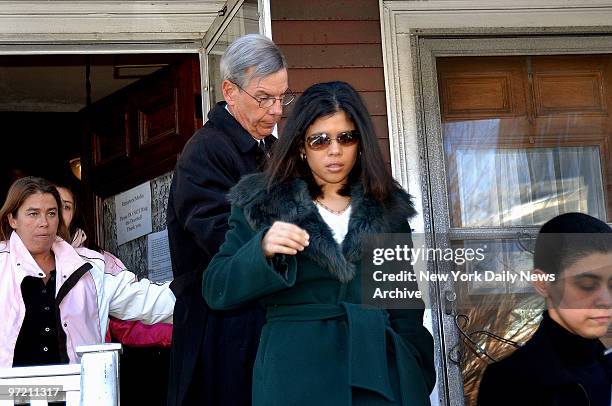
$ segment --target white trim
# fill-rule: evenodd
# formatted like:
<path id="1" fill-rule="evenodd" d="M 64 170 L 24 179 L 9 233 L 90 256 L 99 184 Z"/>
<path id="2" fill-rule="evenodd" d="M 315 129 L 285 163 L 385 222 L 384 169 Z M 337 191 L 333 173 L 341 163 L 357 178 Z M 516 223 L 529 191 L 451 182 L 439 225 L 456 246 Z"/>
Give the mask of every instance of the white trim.
<path id="1" fill-rule="evenodd" d="M 260 17 L 260 34 L 265 36 L 272 40 L 271 12 L 270 5 L 270 0 L 258 0 Z M 275 124 L 272 131 L 272 135 L 278 139 L 278 124 Z"/>
<path id="2" fill-rule="evenodd" d="M 109 41 L 91 42 L 76 42 L 70 45 L 51 41 L 47 36 L 47 41 L 36 44 L 11 43 L 7 43 L 0 40 L 0 55 L 30 55 L 35 54 L 39 55 L 50 54 L 124 54 L 147 53 L 196 53 L 201 47 L 201 43 L 196 41 L 190 42 L 174 42 L 170 40 L 158 43 L 150 43 L 135 41 L 127 41 L 121 44 L 111 43 Z"/>
<path id="3" fill-rule="evenodd" d="M 217 17 L 209 27 L 208 31 L 204 37 L 203 43 L 206 47 L 207 53 L 212 49 L 217 41 L 238 11 L 244 0 L 228 0 L 224 6 L 224 14 Z"/>
<path id="4" fill-rule="evenodd" d="M 270 0 L 258 0 L 259 4 L 260 20 L 260 33 L 265 36 L 272 39 L 271 17 Z"/>
<path id="5" fill-rule="evenodd" d="M 46 40 L 54 41 L 61 40 L 74 41 L 93 40 L 97 41 L 112 40 L 123 40 L 202 39 L 224 2 L 215 0 L 141 1 L 11 1 L 1 0 L 0 5 L 0 41 L 24 42 Z"/>
<path id="6" fill-rule="evenodd" d="M 415 208 L 418 213 L 423 213 L 422 190 L 420 179 L 420 171 L 417 135 L 416 109 L 414 95 L 414 84 L 412 74 L 412 64 L 410 52 L 410 37 L 396 33 L 395 14 L 380 0 L 381 28 L 381 33 L 387 112 L 392 173 L 401 185 L 409 191 L 414 198 Z M 419 215 L 411 221 L 411 226 L 417 234 L 424 232 L 423 215 Z"/>
<path id="7" fill-rule="evenodd" d="M 500 10 L 523 9 L 566 9 L 589 8 L 597 9 L 608 8 L 612 8 L 612 3 L 608 0 L 514 0 L 511 2 L 496 0 L 430 0 L 426 1 L 412 0 L 381 0 L 384 5 L 395 12 L 418 11 L 424 10 L 437 11 L 460 10 Z"/>
<path id="8" fill-rule="evenodd" d="M 56 15 L 63 15 L 110 14 L 114 15 L 127 14 L 188 14 L 215 13 L 222 8 L 224 1 L 220 0 L 173 0 L 169 1 L 149 0 L 108 0 L 104 1 L 94 0 L 76 0 L 30 1 L 0 0 L 0 14 L 11 14 L 20 15 L 24 14 L 35 15 L 51 14 Z"/>
<path id="9" fill-rule="evenodd" d="M 207 119 L 207 112 L 211 109 L 210 102 L 209 86 L 208 69 L 208 59 L 205 48 L 201 48 L 199 51 L 200 80 L 201 96 L 201 100 L 202 116 L 203 124 Z"/>

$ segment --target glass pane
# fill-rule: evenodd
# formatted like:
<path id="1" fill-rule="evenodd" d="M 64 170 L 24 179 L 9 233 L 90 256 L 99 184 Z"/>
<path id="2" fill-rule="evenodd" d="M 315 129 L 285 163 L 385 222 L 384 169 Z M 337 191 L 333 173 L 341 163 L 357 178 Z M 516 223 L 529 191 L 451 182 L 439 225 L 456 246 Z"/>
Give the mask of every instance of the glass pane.
<path id="1" fill-rule="evenodd" d="M 534 279 L 549 276 L 533 273 L 533 263 L 534 239 L 519 236 L 515 239 L 493 240 L 468 240 L 454 241 L 451 246 L 455 251 L 471 249 L 475 252 L 482 252 L 482 260 L 472 261 L 453 265 L 450 278 L 453 282 L 456 295 L 454 322 L 460 337 L 459 344 L 451 348 L 448 354 L 449 360 L 459 365 L 462 372 L 466 405 L 475 405 L 481 378 L 487 365 L 504 358 L 529 340 L 539 325 L 546 305 L 543 297 L 537 294 L 532 284 Z M 609 348 L 612 344 L 612 330 L 601 341 Z M 554 283 L 560 284 L 573 282 L 564 282 L 556 278 Z M 575 235 L 582 239 L 590 237 L 586 235 Z M 569 296 L 576 300 L 574 290 Z"/>
<path id="2" fill-rule="evenodd" d="M 484 252 L 482 261 L 472 262 L 454 266 L 453 272 L 458 272 L 462 275 L 472 275 L 471 280 L 455 282 L 455 291 L 457 295 L 454 321 L 460 336 L 459 344 L 451 348 L 448 356 L 450 361 L 459 364 L 463 377 L 466 405 L 476 405 L 477 394 L 482 374 L 489 363 L 503 358 L 529 339 L 538 326 L 544 306 L 544 301 L 535 292 L 528 281 L 521 280 L 520 276 L 532 270 L 532 240 L 515 240 L 455 241 L 452 245 L 454 249 L 463 248 L 480 249 Z"/>
<path id="3" fill-rule="evenodd" d="M 220 101 L 224 100 L 221 87 L 222 80 L 220 72 L 220 59 L 230 43 L 241 36 L 252 33 L 259 33 L 259 21 L 258 4 L 257 0 L 245 0 L 238 11 L 226 27 L 211 50 L 208 55 L 208 66 L 209 78 L 210 98 L 211 106 Z"/>
<path id="4" fill-rule="evenodd" d="M 540 224 L 561 213 L 574 211 L 588 213 L 596 217 L 605 218 L 604 198 L 601 174 L 600 153 L 599 148 L 595 146 L 577 147 L 534 148 L 528 149 L 459 148 L 455 151 L 456 159 L 456 190 L 460 211 L 461 225 L 474 227 L 487 226 L 504 226 Z"/>
<path id="5" fill-rule="evenodd" d="M 561 213 L 575 211 L 587 213 L 606 220 L 611 210 L 608 191 L 612 190 L 612 162 L 608 145 L 612 121 L 608 110 L 612 103 L 610 91 L 612 87 L 612 57 L 606 55 L 592 56 L 566 56 L 439 58 L 437 62 L 439 90 L 451 220 L 454 227 L 493 227 L 538 225 Z"/>

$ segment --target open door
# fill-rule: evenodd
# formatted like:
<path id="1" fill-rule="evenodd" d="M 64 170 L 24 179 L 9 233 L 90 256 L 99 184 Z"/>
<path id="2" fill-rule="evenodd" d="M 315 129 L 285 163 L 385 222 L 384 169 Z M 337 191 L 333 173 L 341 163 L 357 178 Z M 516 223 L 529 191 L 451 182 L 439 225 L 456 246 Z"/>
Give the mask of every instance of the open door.
<path id="1" fill-rule="evenodd" d="M 223 99 L 221 88 L 220 59 L 223 54 L 231 42 L 243 35 L 254 33 L 259 33 L 264 34 L 265 18 L 265 13 L 261 11 L 264 2 L 255 0 L 230 0 L 226 4 L 223 10 L 223 16 L 220 16 L 213 24 L 205 39 L 206 45 L 206 52 L 205 56 L 206 62 L 205 85 L 208 92 L 207 97 L 203 98 L 204 111 L 208 111 L 217 102 Z"/>
<path id="2" fill-rule="evenodd" d="M 206 120 L 205 114 L 213 104 L 222 99 L 220 69 L 220 57 L 231 42 L 240 36 L 251 33 L 264 33 L 269 36 L 269 0 L 228 0 L 211 26 L 203 41 L 205 45 L 198 54 L 181 54 L 172 64 L 93 104 L 82 111 L 85 123 L 82 162 L 83 181 L 88 202 L 87 207 L 94 207 L 93 213 L 87 213 L 91 224 L 96 224 L 96 242 L 105 247 L 102 229 L 104 222 L 102 216 L 104 199 L 171 171 L 184 145 L 191 136 Z"/>
<path id="3" fill-rule="evenodd" d="M 88 200 L 93 204 L 85 206 L 97 208 L 91 214 L 92 224 L 98 225 L 96 232 L 99 244 L 103 241 L 100 230 L 102 199 L 128 189 L 172 170 L 183 145 L 202 124 L 199 66 L 197 54 L 180 55 L 177 61 L 92 104 L 81 111 L 85 121 L 82 160 L 82 174 Z"/>

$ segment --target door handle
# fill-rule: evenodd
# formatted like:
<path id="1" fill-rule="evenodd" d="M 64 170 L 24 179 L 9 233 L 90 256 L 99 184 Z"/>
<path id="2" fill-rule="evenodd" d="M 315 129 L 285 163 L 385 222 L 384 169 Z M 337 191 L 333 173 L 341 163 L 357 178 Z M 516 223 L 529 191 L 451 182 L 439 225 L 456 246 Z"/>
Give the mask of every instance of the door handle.
<path id="1" fill-rule="evenodd" d="M 446 315 L 451 315 L 455 313 L 455 304 L 457 297 L 456 293 L 454 291 L 450 290 L 446 290 L 444 294 L 444 310 Z"/>

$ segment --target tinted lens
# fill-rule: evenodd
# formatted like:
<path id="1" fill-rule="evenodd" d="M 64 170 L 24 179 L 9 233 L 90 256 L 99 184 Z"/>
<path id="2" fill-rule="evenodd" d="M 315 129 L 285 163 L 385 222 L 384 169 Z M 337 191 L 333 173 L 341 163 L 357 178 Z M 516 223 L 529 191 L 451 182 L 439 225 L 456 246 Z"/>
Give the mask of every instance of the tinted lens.
<path id="1" fill-rule="evenodd" d="M 330 138 L 327 134 L 323 133 L 324 134 L 319 134 L 311 136 L 307 138 L 307 143 L 310 148 L 314 150 L 319 150 L 327 147 L 331 142 Z"/>
<path id="2" fill-rule="evenodd" d="M 344 132 L 339 134 L 336 139 L 339 144 L 341 145 L 345 145 L 347 146 L 355 144 L 358 140 L 358 133 L 355 131 L 352 131 L 348 132 Z"/>

